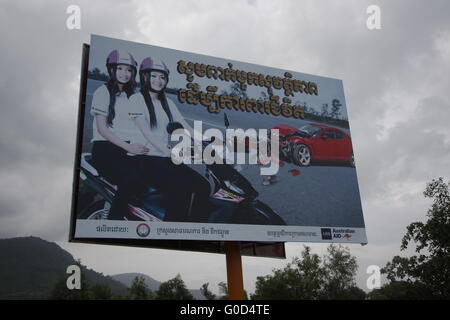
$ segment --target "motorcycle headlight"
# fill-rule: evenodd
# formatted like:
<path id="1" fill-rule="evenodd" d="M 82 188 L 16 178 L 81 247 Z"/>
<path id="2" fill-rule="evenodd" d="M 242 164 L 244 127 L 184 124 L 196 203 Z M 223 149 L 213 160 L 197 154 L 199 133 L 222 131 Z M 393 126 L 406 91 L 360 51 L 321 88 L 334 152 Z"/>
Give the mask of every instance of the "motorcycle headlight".
<path id="1" fill-rule="evenodd" d="M 234 192 L 240 195 L 244 195 L 246 193 L 243 190 L 234 184 L 227 180 L 224 181 L 224 182 L 227 187 Z"/>

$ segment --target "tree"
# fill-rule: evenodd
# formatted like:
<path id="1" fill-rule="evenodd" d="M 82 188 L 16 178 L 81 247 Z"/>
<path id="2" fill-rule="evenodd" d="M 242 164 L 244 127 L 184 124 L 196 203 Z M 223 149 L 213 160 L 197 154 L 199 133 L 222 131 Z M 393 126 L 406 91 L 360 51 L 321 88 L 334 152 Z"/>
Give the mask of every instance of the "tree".
<path id="1" fill-rule="evenodd" d="M 88 77 L 95 80 L 104 81 L 108 81 L 109 79 L 108 75 L 101 72 L 100 69 L 96 68 L 95 67 L 92 71 L 88 71 Z"/>
<path id="2" fill-rule="evenodd" d="M 357 264 L 356 257 L 351 256 L 349 249 L 341 246 L 330 245 L 327 250 L 328 251 L 328 255 L 324 257 L 324 267 L 325 281 L 322 296 L 323 299 L 364 299 L 365 295 L 364 291 L 356 287 L 355 278 L 358 266 Z"/>
<path id="3" fill-rule="evenodd" d="M 226 283 L 225 282 L 221 282 L 218 284 L 219 290 L 219 294 L 221 294 L 221 297 L 220 295 L 219 300 L 228 300 L 228 288 Z"/>
<path id="4" fill-rule="evenodd" d="M 62 278 L 58 280 L 52 289 L 48 297 L 49 300 L 89 300 L 89 291 L 86 283 L 82 281 L 81 285 L 81 289 L 71 289 L 73 290 L 68 289 L 66 284 L 67 278 Z"/>
<path id="5" fill-rule="evenodd" d="M 384 285 L 379 289 L 375 289 L 368 293 L 368 299 L 371 300 L 418 300 L 423 299 L 423 297 L 429 295 L 428 289 L 421 285 L 404 281 L 393 281 L 389 283 Z"/>
<path id="6" fill-rule="evenodd" d="M 248 98 L 247 92 L 246 91 L 241 89 L 241 87 L 239 83 L 232 83 L 234 84 L 230 85 L 230 96 L 240 97 L 244 98 Z"/>
<path id="7" fill-rule="evenodd" d="M 151 291 L 148 287 L 143 276 L 136 276 L 133 280 L 132 284 L 129 290 L 131 300 L 149 300 L 153 298 L 153 295 Z"/>
<path id="8" fill-rule="evenodd" d="M 421 288 L 421 292 L 424 294 L 423 299 L 450 299 L 450 182 L 445 183 L 441 177 L 427 184 L 424 196 L 433 199 L 432 207 L 428 210 L 427 215 L 428 219 L 425 223 L 421 222 L 414 222 L 407 227 L 407 231 L 402 240 L 401 250 L 405 250 L 408 246 L 414 242 L 417 255 L 408 258 L 396 256 L 382 270 L 390 281 L 404 281 L 417 287 Z"/>
<path id="9" fill-rule="evenodd" d="M 341 115 L 340 109 L 342 105 L 338 99 L 333 99 L 332 102 L 332 109 L 330 115 L 331 118 L 339 119 L 340 113 Z"/>
<path id="10" fill-rule="evenodd" d="M 229 298 L 228 292 L 228 288 L 227 283 L 223 282 L 220 282 L 218 285 L 219 289 L 219 293 L 222 295 L 219 298 L 219 300 L 228 300 Z M 244 291 L 244 300 L 248 300 L 248 295 L 245 289 Z"/>
<path id="11" fill-rule="evenodd" d="M 305 114 L 310 113 L 311 113 L 310 108 L 309 109 L 306 103 L 302 105 L 297 99 L 297 101 L 296 100 L 295 105 L 301 105 L 303 106 L 303 109 Z"/>
<path id="12" fill-rule="evenodd" d="M 330 245 L 328 249 L 328 255 L 322 259 L 316 254 L 311 253 L 310 247 L 305 246 L 300 258 L 296 256 L 284 269 L 273 270 L 273 274 L 257 278 L 255 294 L 252 295 L 252 299 L 290 299 L 294 300 L 305 299 L 313 300 L 320 299 L 365 299 L 365 292 L 356 287 L 355 280 L 357 267 L 356 258 L 351 256 L 348 250 L 340 246 Z"/>
<path id="13" fill-rule="evenodd" d="M 109 300 L 113 297 L 111 289 L 106 285 L 100 284 L 96 284 L 91 287 L 90 286 L 89 295 L 89 299 L 92 300 Z"/>
<path id="14" fill-rule="evenodd" d="M 324 104 L 323 103 L 322 108 L 321 116 L 325 121 L 328 116 L 329 118 L 329 113 L 328 106 L 329 108 L 328 104 Z"/>
<path id="15" fill-rule="evenodd" d="M 200 290 L 203 296 L 208 300 L 214 300 L 216 299 L 216 295 L 214 294 L 208 289 L 209 283 L 206 283 L 201 286 Z"/>
<path id="16" fill-rule="evenodd" d="M 180 273 L 176 277 L 167 281 L 162 283 L 159 288 L 156 292 L 156 300 L 194 300 L 193 296 L 186 287 L 184 282 L 181 278 Z"/>
<path id="17" fill-rule="evenodd" d="M 316 254 L 311 254 L 311 248 L 306 246 L 302 254 L 302 258 L 294 257 L 292 261 L 283 269 L 273 270 L 273 275 L 269 275 L 257 278 L 255 294 L 252 295 L 252 299 L 281 299 L 285 300 L 296 299 L 318 299 L 324 284 L 324 271 L 321 265 L 321 258 Z"/>

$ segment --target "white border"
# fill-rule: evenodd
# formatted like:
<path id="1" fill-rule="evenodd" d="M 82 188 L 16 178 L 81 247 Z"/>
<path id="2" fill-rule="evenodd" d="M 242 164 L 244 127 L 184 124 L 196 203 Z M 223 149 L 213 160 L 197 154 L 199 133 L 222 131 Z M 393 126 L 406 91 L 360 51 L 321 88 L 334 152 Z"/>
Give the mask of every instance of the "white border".
<path id="1" fill-rule="evenodd" d="M 160 222 L 138 221 L 85 220 L 78 219 L 76 222 L 76 227 L 75 238 L 106 238 L 129 239 L 178 240 L 234 241 L 293 242 L 353 243 L 367 244 L 367 240 L 365 228 L 329 227 L 291 226 L 277 226 L 255 225 L 231 224 L 199 223 Z M 139 236 L 137 232 L 137 227 L 142 224 L 146 224 L 150 230 L 147 236 Z M 330 229 L 332 238 L 328 239 L 322 239 L 322 229 Z"/>

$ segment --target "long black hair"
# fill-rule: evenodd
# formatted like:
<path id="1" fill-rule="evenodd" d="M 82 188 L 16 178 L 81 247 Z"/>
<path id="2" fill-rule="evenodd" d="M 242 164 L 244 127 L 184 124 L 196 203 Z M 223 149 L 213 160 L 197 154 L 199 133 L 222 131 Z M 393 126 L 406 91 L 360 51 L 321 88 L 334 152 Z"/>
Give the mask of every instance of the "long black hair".
<path id="1" fill-rule="evenodd" d="M 113 120 L 115 117 L 115 108 L 116 96 L 119 91 L 118 80 L 117 82 L 116 75 L 117 65 L 112 65 L 108 71 L 110 76 L 110 80 L 105 84 L 108 90 L 110 98 L 109 103 L 107 119 L 107 125 L 111 128 Z M 127 98 L 128 98 L 135 93 L 136 85 L 135 77 L 136 73 L 136 69 L 134 67 L 130 67 L 132 71 L 131 77 L 129 81 L 123 85 L 123 91 L 127 94 Z"/>
<path id="2" fill-rule="evenodd" d="M 148 91 L 152 91 L 150 81 L 150 76 L 151 70 L 140 72 L 141 87 L 140 91 L 145 101 L 150 117 L 150 124 L 151 128 L 157 127 L 157 121 L 153 103 L 150 95 Z M 158 92 L 158 99 L 160 100 L 162 107 L 166 113 L 169 119 L 169 123 L 173 121 L 173 119 L 168 103 L 164 90 L 165 88 Z M 166 76 L 167 79 L 167 73 Z"/>

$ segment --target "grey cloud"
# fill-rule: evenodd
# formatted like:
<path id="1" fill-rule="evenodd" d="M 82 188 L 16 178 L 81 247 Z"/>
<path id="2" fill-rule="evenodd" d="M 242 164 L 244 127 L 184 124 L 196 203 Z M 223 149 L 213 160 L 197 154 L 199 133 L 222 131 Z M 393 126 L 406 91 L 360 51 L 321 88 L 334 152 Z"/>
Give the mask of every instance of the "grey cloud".
<path id="1" fill-rule="evenodd" d="M 376 250 L 378 261 L 388 259 L 392 251 L 379 249 L 396 247 L 408 223 L 424 217 L 427 204 L 421 193 L 426 182 L 437 176 L 449 177 L 448 163 L 450 148 L 448 136 L 450 65 L 445 53 L 438 50 L 435 43 L 444 34 L 450 34 L 450 4 L 446 1 L 376 1 L 382 11 L 382 30 L 370 31 L 366 28 L 366 9 L 373 1 L 225 1 L 210 2 L 166 1 L 119 2 L 102 0 L 78 2 L 82 13 L 81 30 L 66 30 L 66 9 L 70 1 L 41 2 L 15 1 L 3 2 L 0 6 L 0 31 L 2 39 L 0 54 L 0 90 L 2 115 L 0 119 L 0 236 L 38 234 L 50 240 L 65 240 L 67 236 L 78 99 L 78 80 L 81 58 L 81 45 L 88 42 L 90 33 L 143 42 L 155 45 L 342 79 L 344 83 L 369 241 L 375 243 L 355 252 Z M 391 113 L 399 118 L 387 126 Z M 106 268 L 105 263 L 92 261 L 94 268 L 96 263 Z M 391 96 L 398 97 L 398 101 L 390 101 Z M 359 253 L 368 261 L 368 254 Z M 449 41 L 443 36 L 440 41 Z"/>
<path id="2" fill-rule="evenodd" d="M 82 30 L 67 30 L 66 25 L 66 8 L 72 3 L 68 1 L 51 2 L 39 4 L 18 1 L 3 3 L 0 8 L 2 43 L 0 54 L 0 67 L 2 71 L 2 80 L 0 90 L 2 113 L 0 120 L 0 145 L 2 149 L 0 156 L 0 189 L 2 194 L 8 194 L 8 190 L 15 190 L 9 183 L 24 188 L 11 197 L 2 197 L 0 206 L 2 210 L 0 216 L 8 215 L 8 227 L 3 223 L 0 233 L 12 235 L 15 231 L 19 235 L 24 232 L 45 234 L 47 239 L 57 239 L 66 238 L 70 205 L 72 172 L 75 149 L 75 137 L 78 103 L 78 80 L 81 64 L 81 51 L 82 43 L 89 42 L 89 32 L 97 32 L 123 38 L 123 33 L 126 28 L 133 25 L 136 8 L 134 4 L 119 3 L 114 6 L 105 1 L 77 3 L 81 7 Z M 128 19 L 123 19 L 123 10 L 129 11 Z M 14 181 L 7 181 L 6 177 L 14 175 Z M 48 226 L 57 224 L 58 228 Z"/>

